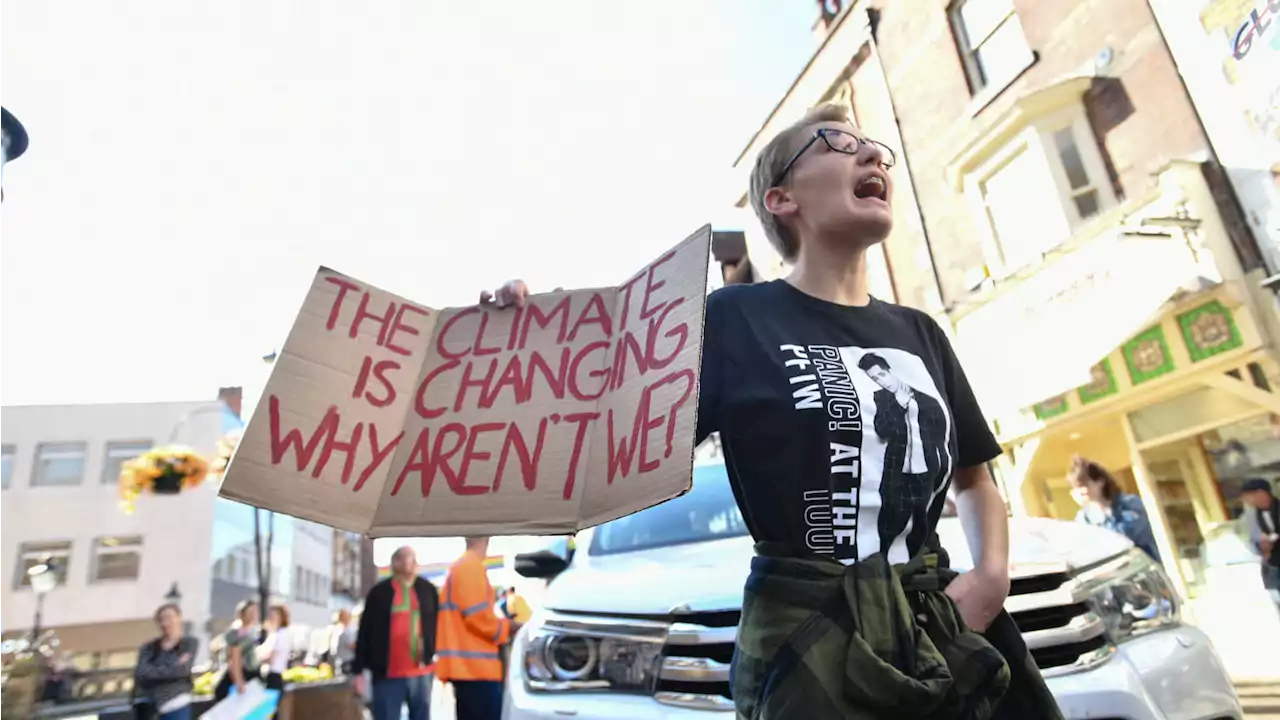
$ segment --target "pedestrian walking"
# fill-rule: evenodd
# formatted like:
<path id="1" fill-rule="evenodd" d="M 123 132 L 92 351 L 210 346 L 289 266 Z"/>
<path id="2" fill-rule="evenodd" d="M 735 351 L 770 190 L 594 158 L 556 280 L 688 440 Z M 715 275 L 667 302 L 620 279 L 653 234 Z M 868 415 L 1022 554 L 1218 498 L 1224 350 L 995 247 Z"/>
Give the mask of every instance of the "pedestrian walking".
<path id="1" fill-rule="evenodd" d="M 289 667 L 293 649 L 291 633 L 288 629 L 292 620 L 287 606 L 283 604 L 274 604 L 269 611 L 266 627 L 269 633 L 265 641 L 257 650 L 257 656 L 264 665 L 266 671 L 265 680 L 265 687 L 283 692 L 284 686 L 283 674 Z"/>
<path id="2" fill-rule="evenodd" d="M 219 703 L 228 696 L 233 686 L 238 694 L 244 694 L 249 680 L 257 678 L 260 673 L 260 665 L 257 656 L 257 628 L 259 621 L 259 606 L 256 600 L 244 600 L 237 606 L 237 620 L 225 634 L 224 639 L 227 650 L 227 667 L 215 690 L 215 698 Z"/>
<path id="3" fill-rule="evenodd" d="M 1114 531 L 1125 536 L 1157 562 L 1161 561 L 1154 534 L 1147 513 L 1140 497 L 1124 492 L 1115 478 L 1099 464 L 1078 455 L 1073 458 L 1066 477 L 1073 497 L 1082 506 L 1077 516 L 1077 521 Z"/>
<path id="4" fill-rule="evenodd" d="M 935 716 L 943 707 L 952 719 L 1062 718 L 1004 603 L 1010 589 L 1007 509 L 986 465 L 1001 452 L 944 332 L 928 314 L 870 296 L 866 252 L 887 238 L 893 225 L 893 152 L 855 126 L 839 106 L 825 105 L 812 110 L 769 141 L 755 161 L 749 199 L 768 239 L 793 269 L 783 281 L 729 284 L 706 298 L 696 440 L 718 431 L 731 483 L 758 549 L 748 579 L 732 668 L 731 692 L 739 715 L 754 718 L 887 718 Z M 934 531 L 951 488 L 975 563 L 969 572 L 954 573 Z M 482 303 L 523 306 L 529 288 L 516 280 L 480 297 Z"/>
<path id="5" fill-rule="evenodd" d="M 154 618 L 161 635 L 140 648 L 134 675 L 134 693 L 141 696 L 141 702 L 135 697 L 135 715 L 140 720 L 189 720 L 193 717 L 191 708 L 193 687 L 192 665 L 199 647 L 198 640 L 185 635 L 181 611 L 178 605 L 168 602 L 156 610 Z"/>
<path id="6" fill-rule="evenodd" d="M 467 537 L 466 550 L 451 566 L 442 589 L 442 602 L 439 621 L 438 673 L 441 680 L 453 684 L 458 720 L 500 720 L 504 671 L 501 649 L 520 626 L 509 618 L 499 618 L 495 612 L 495 592 L 489 581 L 485 565 L 489 542 L 489 537 Z"/>
<path id="7" fill-rule="evenodd" d="M 1280 610 L 1280 501 L 1275 494 L 1271 483 L 1263 478 L 1252 478 L 1245 481 L 1242 491 L 1242 500 L 1246 506 L 1246 514 L 1250 539 L 1262 558 L 1261 569 L 1264 587 L 1275 604 Z"/>
<path id="8" fill-rule="evenodd" d="M 435 586 L 418 575 L 418 566 L 414 550 L 406 546 L 398 549 L 392 556 L 392 577 L 377 583 L 366 596 L 357 634 L 355 654 L 351 670 L 355 677 L 357 694 L 364 695 L 363 671 L 368 670 L 372 677 L 372 709 L 374 720 L 399 720 L 403 707 L 408 706 L 409 720 L 428 720 L 436 644 L 438 596 Z"/>
<path id="9" fill-rule="evenodd" d="M 344 608 L 338 612 L 335 623 L 331 630 L 329 655 L 337 670 L 343 674 L 351 674 L 353 661 L 355 656 L 357 633 L 358 627 L 352 623 L 351 611 Z"/>

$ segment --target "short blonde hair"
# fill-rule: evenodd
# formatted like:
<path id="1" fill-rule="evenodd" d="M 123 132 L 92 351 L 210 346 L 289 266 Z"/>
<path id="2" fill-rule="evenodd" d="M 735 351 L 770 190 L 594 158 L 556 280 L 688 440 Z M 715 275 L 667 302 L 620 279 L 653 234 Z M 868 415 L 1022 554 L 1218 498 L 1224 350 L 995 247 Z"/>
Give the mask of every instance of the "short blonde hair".
<path id="1" fill-rule="evenodd" d="M 798 241 L 776 216 L 765 207 L 765 193 L 777 183 L 781 172 L 799 147 L 808 140 L 814 125 L 826 122 L 851 122 L 847 109 L 839 105 L 827 103 L 812 108 L 799 120 L 777 134 L 758 154 L 750 179 L 749 197 L 750 203 L 770 242 L 786 261 L 793 262 L 799 253 Z"/>

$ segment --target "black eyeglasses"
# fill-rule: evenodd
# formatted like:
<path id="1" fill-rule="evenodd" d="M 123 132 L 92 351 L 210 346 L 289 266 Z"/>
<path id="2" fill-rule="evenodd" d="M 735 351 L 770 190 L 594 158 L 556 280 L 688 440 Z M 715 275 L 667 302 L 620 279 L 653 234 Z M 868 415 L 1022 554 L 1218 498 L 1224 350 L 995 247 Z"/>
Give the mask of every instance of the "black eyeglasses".
<path id="1" fill-rule="evenodd" d="M 833 151 L 850 155 L 857 155 L 863 144 L 879 151 L 881 158 L 879 166 L 886 169 L 892 167 L 896 161 L 895 153 L 887 146 L 877 141 L 859 137 L 849 132 L 832 128 L 819 128 L 813 135 L 788 161 L 774 180 L 772 186 L 779 185 L 797 161 L 819 138 Z"/>

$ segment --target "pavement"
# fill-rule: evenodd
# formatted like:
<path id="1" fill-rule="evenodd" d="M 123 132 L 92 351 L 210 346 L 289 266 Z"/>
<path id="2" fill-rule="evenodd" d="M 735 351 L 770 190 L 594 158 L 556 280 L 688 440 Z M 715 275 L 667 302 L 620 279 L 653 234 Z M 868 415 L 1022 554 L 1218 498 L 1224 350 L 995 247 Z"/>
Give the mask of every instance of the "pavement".
<path id="1" fill-rule="evenodd" d="M 1270 682 L 1240 682 L 1235 685 L 1247 720 L 1280 720 L 1280 680 Z"/>

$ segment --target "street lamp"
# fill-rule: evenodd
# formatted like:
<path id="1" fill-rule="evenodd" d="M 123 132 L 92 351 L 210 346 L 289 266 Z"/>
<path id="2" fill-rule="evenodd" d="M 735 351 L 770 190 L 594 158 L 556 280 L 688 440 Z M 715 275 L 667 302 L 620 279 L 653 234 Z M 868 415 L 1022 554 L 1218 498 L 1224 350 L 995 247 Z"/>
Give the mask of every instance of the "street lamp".
<path id="1" fill-rule="evenodd" d="M 43 603 L 46 594 L 55 588 L 58 582 L 56 569 L 50 559 L 29 568 L 27 572 L 31 586 L 36 595 L 37 600 L 32 633 L 32 647 L 38 646 L 41 633 Z"/>
<path id="2" fill-rule="evenodd" d="M 0 179 L 3 175 L 3 168 L 7 163 L 16 159 L 26 151 L 29 143 L 28 137 L 25 129 L 21 122 L 6 108 L 0 108 L 0 124 L 2 128 L 0 134 Z M 3 201 L 3 190 L 0 186 L 0 201 Z"/>

